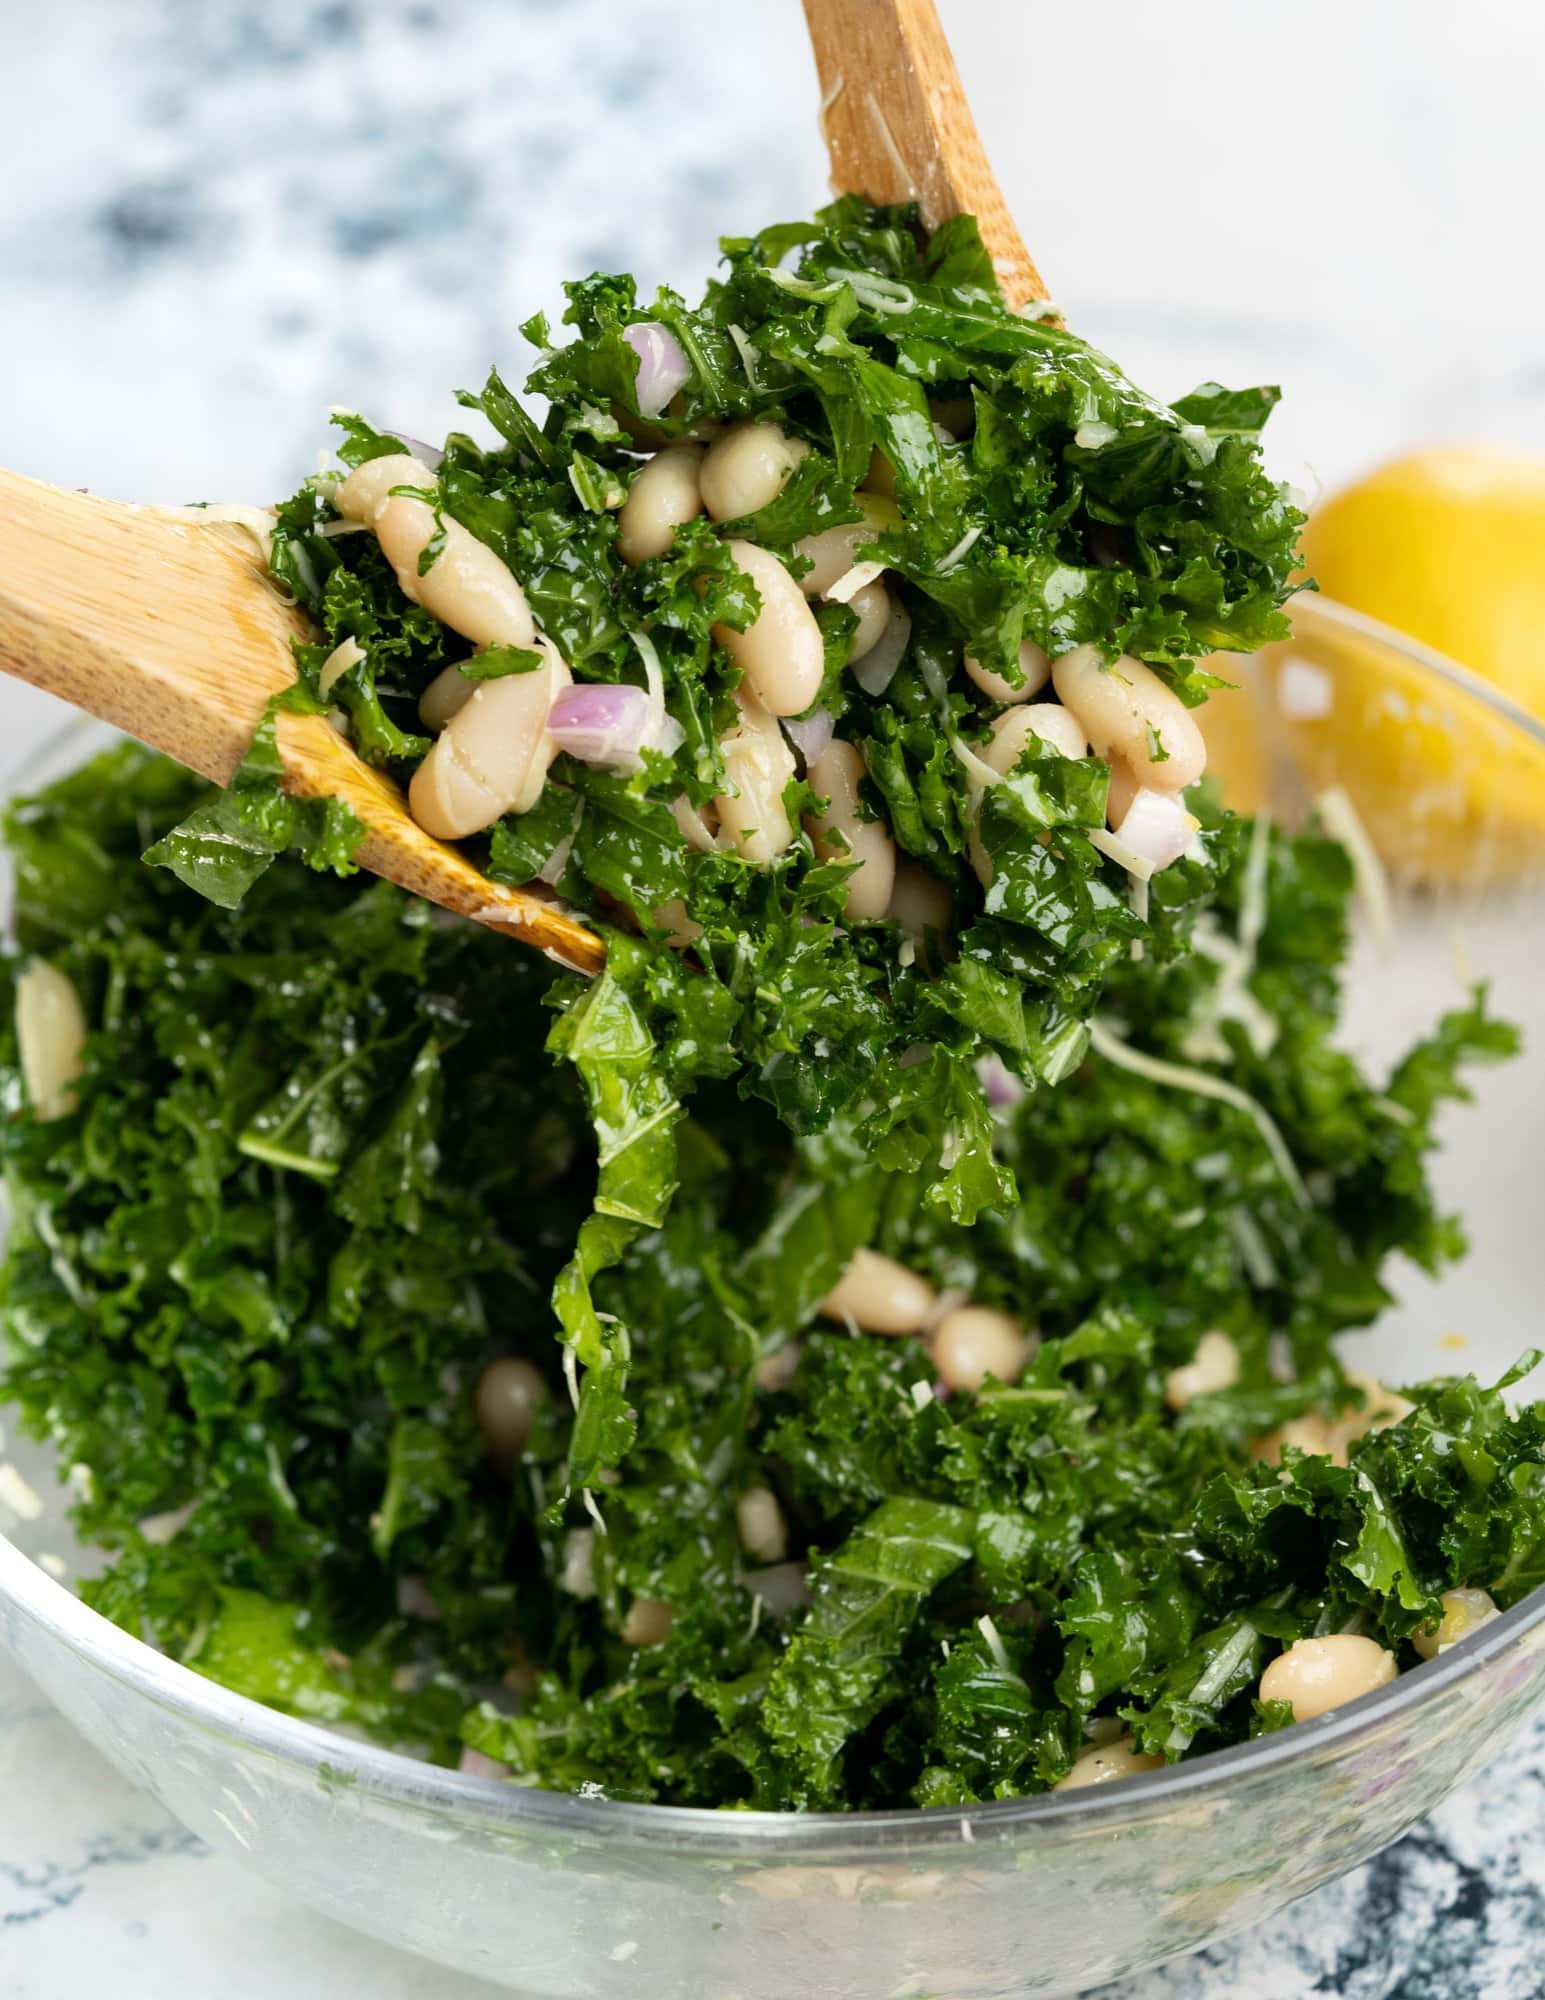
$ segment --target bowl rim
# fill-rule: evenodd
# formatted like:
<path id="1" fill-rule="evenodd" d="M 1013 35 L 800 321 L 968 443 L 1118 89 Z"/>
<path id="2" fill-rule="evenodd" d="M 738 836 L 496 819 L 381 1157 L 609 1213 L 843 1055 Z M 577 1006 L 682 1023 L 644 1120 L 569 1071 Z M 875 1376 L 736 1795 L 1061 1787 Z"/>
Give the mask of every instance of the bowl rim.
<path id="1" fill-rule="evenodd" d="M 708 1861 L 746 1860 L 755 1854 L 839 1856 L 897 1849 L 959 1851 L 963 1844 L 998 1841 L 1023 1831 L 1092 1827 L 1135 1813 L 1145 1817 L 1247 1776 L 1266 1776 L 1288 1764 L 1333 1753 L 1453 1688 L 1515 1649 L 1545 1618 L 1545 1583 L 1444 1653 L 1400 1674 L 1396 1680 L 1319 1718 L 1146 1773 L 1063 1794 L 1052 1792 L 970 1805 L 811 1813 L 684 1807 L 554 1792 L 501 1779 L 474 1776 L 341 1734 L 238 1694 L 161 1653 L 92 1609 L 0 1533 L 0 1603 L 128 1690 L 248 1749 L 312 1772 L 320 1784 L 344 1771 L 361 1792 L 390 1804 L 474 1818 L 489 1825 L 619 1845 L 636 1844 Z M 1361 634 L 1476 701 L 1540 748 L 1545 748 L 1545 724 L 1464 666 L 1379 621 L 1312 592 L 1293 598 L 1290 612 Z M 36 782 L 77 740 L 102 735 L 102 726 L 78 716 L 57 730 L 28 759 L 26 780 Z M 18 772 L 0 779 L 0 795 L 10 796 Z"/>

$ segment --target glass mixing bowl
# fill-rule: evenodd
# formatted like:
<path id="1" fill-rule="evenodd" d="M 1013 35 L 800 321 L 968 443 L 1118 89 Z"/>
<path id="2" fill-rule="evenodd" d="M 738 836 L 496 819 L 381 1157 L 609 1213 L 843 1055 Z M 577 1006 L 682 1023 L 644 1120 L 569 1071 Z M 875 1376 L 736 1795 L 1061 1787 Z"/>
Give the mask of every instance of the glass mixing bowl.
<path id="1" fill-rule="evenodd" d="M 969 1809 L 799 1816 L 681 1810 L 543 1793 L 429 1767 L 264 1709 L 169 1661 L 91 1612 L 45 1569 L 78 1561 L 57 1499 L 0 1541 L 0 1640 L 92 1742 L 213 1846 L 235 1850 L 263 1876 L 358 1929 L 537 2000 L 636 2000 L 640 1993 L 732 2000 L 925 2000 L 1068 1994 L 1122 1976 L 1256 1922 L 1388 1844 L 1496 1753 L 1545 1691 L 1545 1588 L 1434 1661 L 1320 1720 L 1157 1773 L 1102 1787 Z M 1218 751 L 1233 783 L 1289 815 L 1333 781 L 1383 847 L 1396 885 L 1387 903 L 1373 872 L 1354 965 L 1346 1040 L 1377 1065 L 1390 1059 L 1476 976 L 1490 979 L 1497 1010 L 1534 1030 L 1545 963 L 1545 731 L 1460 669 L 1332 605 L 1305 600 L 1291 643 L 1251 667 Z M 1397 1269 L 1398 1305 L 1347 1354 L 1395 1383 L 1463 1368 L 1495 1380 L 1534 1336 L 1544 1269 L 1535 1190 L 1545 1124 L 1545 1039 L 1529 1033 L 1522 1058 L 1478 1077 L 1475 1102 L 1449 1117 L 1435 1179 L 1473 1237 L 1470 1260 L 1437 1282 Z M 29 789 L 91 747 L 80 729 L 24 775 Z M 13 1448 L 10 1459 L 40 1490 L 51 1481 L 45 1454 Z"/>

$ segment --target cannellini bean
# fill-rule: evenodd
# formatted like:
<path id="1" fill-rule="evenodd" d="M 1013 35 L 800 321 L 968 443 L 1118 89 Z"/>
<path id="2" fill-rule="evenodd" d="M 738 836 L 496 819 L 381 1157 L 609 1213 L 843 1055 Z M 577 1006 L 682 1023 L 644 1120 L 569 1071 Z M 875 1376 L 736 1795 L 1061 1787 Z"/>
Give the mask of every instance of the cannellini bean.
<path id="1" fill-rule="evenodd" d="M 1314 1455 L 1330 1457 L 1336 1465 L 1346 1466 L 1351 1446 L 1364 1436 L 1399 1423 L 1415 1407 L 1363 1370 L 1345 1369 L 1346 1380 L 1363 1391 L 1365 1401 L 1362 1407 L 1345 1411 L 1333 1420 L 1312 1412 L 1291 1420 L 1250 1444 L 1250 1456 L 1269 1463 L 1279 1463 L 1284 1445 L 1292 1445 Z"/>
<path id="2" fill-rule="evenodd" d="M 1018 1380 L 1033 1348 L 1019 1320 L 999 1309 L 965 1304 L 946 1313 L 934 1329 L 929 1348 L 940 1377 L 952 1390 L 978 1391 L 989 1375 L 1006 1384 Z"/>
<path id="3" fill-rule="evenodd" d="M 667 1601 L 647 1598 L 634 1598 L 622 1624 L 620 1635 L 625 1643 L 636 1648 L 646 1648 L 661 1644 L 669 1637 L 673 1623 L 672 1607 Z"/>
<path id="4" fill-rule="evenodd" d="M 495 1360 L 482 1372 L 475 1394 L 475 1413 L 478 1426 L 492 1451 L 502 1457 L 515 1457 L 523 1450 L 529 1438 L 535 1410 L 547 1395 L 546 1383 L 537 1369 L 525 1359 L 509 1357 Z"/>
<path id="5" fill-rule="evenodd" d="M 769 1392 L 779 1391 L 790 1385 L 798 1370 L 803 1352 L 802 1343 L 787 1339 L 782 1345 L 759 1359 L 753 1370 L 753 1379 L 757 1388 Z"/>
<path id="6" fill-rule="evenodd" d="M 726 647 L 741 669 L 750 692 L 766 711 L 774 716 L 799 715 L 817 699 L 824 673 L 824 648 L 821 630 L 799 586 L 776 556 L 749 542 L 733 539 L 726 545 L 737 566 L 748 576 L 759 594 L 761 609 L 753 622 L 743 633 L 723 624 L 713 627 L 713 636 Z"/>
<path id="7" fill-rule="evenodd" d="M 742 720 L 721 742 L 721 753 L 734 793 L 717 797 L 712 804 L 724 846 L 752 864 L 765 867 L 786 850 L 794 839 L 794 830 L 783 801 L 784 790 L 795 774 L 795 755 L 777 721 L 754 701 L 736 694 Z"/>
<path id="8" fill-rule="evenodd" d="M 50 1121 L 70 1115 L 77 1108 L 78 1098 L 74 1086 L 84 1071 L 84 1047 L 88 1031 L 85 1013 L 75 987 L 67 975 L 44 959 L 32 958 L 16 979 L 14 1017 L 20 1063 L 27 1097 L 38 1120 Z"/>
<path id="9" fill-rule="evenodd" d="M 651 458 L 636 476 L 618 516 L 618 551 L 630 566 L 664 554 L 672 545 L 676 528 L 701 514 L 704 506 L 700 480 L 705 453 L 702 446 L 685 442 L 668 446 Z"/>
<path id="10" fill-rule="evenodd" d="M 787 1526 L 778 1500 L 770 1489 L 760 1486 L 749 1489 L 740 1496 L 736 1506 L 736 1519 L 738 1536 L 747 1554 L 760 1563 L 774 1564 L 783 1562 L 787 1555 L 788 1541 Z"/>
<path id="11" fill-rule="evenodd" d="M 1312 1719 L 1395 1680 L 1398 1670 L 1394 1655 L 1371 1638 L 1353 1634 L 1334 1634 L 1323 1637 L 1299 1639 L 1271 1663 L 1262 1675 L 1258 1691 L 1261 1701 L 1287 1701 L 1297 1722 Z"/>
<path id="12" fill-rule="evenodd" d="M 819 1311 L 828 1318 L 851 1322 L 863 1332 L 892 1335 L 916 1334 L 928 1324 L 938 1304 L 937 1295 L 928 1281 L 895 1260 L 866 1248 L 858 1249 L 839 1280 L 820 1305 Z"/>
<path id="13" fill-rule="evenodd" d="M 753 514 L 774 500 L 808 447 L 802 440 L 790 439 L 776 423 L 746 422 L 731 426 L 710 444 L 700 470 L 700 491 L 704 505 L 715 520 L 730 520 Z"/>
<path id="14" fill-rule="evenodd" d="M 1241 1370 L 1239 1353 L 1234 1343 L 1226 1333 L 1213 1329 L 1203 1334 L 1190 1362 L 1170 1370 L 1165 1377 L 1165 1401 L 1172 1410 L 1181 1411 L 1198 1395 L 1217 1392 L 1233 1386 L 1238 1382 Z"/>
<path id="15" fill-rule="evenodd" d="M 1132 1738 L 1124 1736 L 1115 1741 L 1086 1750 L 1077 1759 L 1069 1772 L 1053 1789 L 1061 1791 L 1106 1783 L 1162 1768 L 1166 1760 L 1162 1756 L 1138 1752 Z"/>
<path id="16" fill-rule="evenodd" d="M 1438 1621 L 1418 1627 L 1411 1635 L 1412 1644 L 1422 1659 L 1431 1660 L 1475 1630 L 1499 1616 L 1499 1609 L 1489 1594 L 1482 1589 L 1461 1587 L 1444 1592 L 1441 1597 L 1442 1615 Z"/>
<path id="17" fill-rule="evenodd" d="M 848 601 L 848 606 L 856 615 L 859 621 L 853 637 L 848 659 L 850 665 L 866 657 L 884 635 L 892 614 L 892 599 L 884 583 L 877 579 L 856 592 Z"/>
<path id="18" fill-rule="evenodd" d="M 1005 676 L 983 666 L 975 656 L 966 654 L 964 662 L 968 676 L 991 700 L 1008 705 L 1027 702 L 1044 687 L 1051 674 L 1050 661 L 1045 651 L 1032 640 L 1023 640 L 1018 649 L 1018 666 L 1024 677 L 1021 686 L 1013 686 Z"/>
<path id="19" fill-rule="evenodd" d="M 891 498 L 895 498 L 895 470 L 889 458 L 877 446 L 872 449 L 869 463 L 863 483 L 866 490 Z"/>
<path id="20" fill-rule="evenodd" d="M 462 672 L 459 664 L 453 664 L 440 672 L 423 691 L 418 704 L 419 718 L 426 728 L 437 734 L 444 729 L 474 695 L 479 683 Z"/>
<path id="21" fill-rule="evenodd" d="M 797 553 L 810 559 L 813 566 L 799 578 L 799 588 L 808 597 L 824 596 L 834 583 L 856 565 L 856 548 L 875 539 L 880 533 L 899 524 L 901 518 L 894 502 L 881 495 L 859 490 L 853 497 L 864 513 L 860 521 L 833 526 L 806 537 L 794 545 Z"/>
<path id="22" fill-rule="evenodd" d="M 947 885 L 929 871 L 914 862 L 902 861 L 896 869 L 888 915 L 915 941 L 921 942 L 930 930 L 942 937 L 948 933 L 953 921 L 953 900 Z"/>
<path id="23" fill-rule="evenodd" d="M 441 516 L 445 542 L 425 574 L 418 574 L 419 558 L 438 530 L 433 498 L 438 492 L 437 476 L 410 455 L 394 454 L 366 462 L 349 475 L 333 497 L 340 514 L 372 526 L 405 595 L 477 645 L 532 646 L 536 628 L 524 590 L 495 552 L 449 515 Z M 409 486 L 431 495 L 428 501 L 407 493 L 392 495 L 393 486 Z"/>
<path id="24" fill-rule="evenodd" d="M 855 872 L 847 879 L 844 908 L 847 918 L 858 921 L 882 918 L 889 908 L 896 872 L 896 845 L 882 821 L 861 819 L 857 788 L 867 773 L 863 757 L 854 745 L 835 738 L 810 765 L 806 779 L 814 791 L 830 801 L 824 814 L 808 822 L 816 850 L 823 860 L 856 862 Z"/>
<path id="25" fill-rule="evenodd" d="M 702 936 L 702 926 L 690 916 L 683 898 L 672 898 L 658 906 L 651 912 L 653 924 L 664 932 L 666 942 L 678 950 L 686 950 Z"/>
<path id="26" fill-rule="evenodd" d="M 1114 753 L 1125 760 L 1140 784 L 1162 791 L 1178 791 L 1199 780 L 1205 766 L 1206 745 L 1196 721 L 1173 691 L 1146 665 L 1124 654 L 1107 667 L 1098 646 L 1082 645 L 1056 661 L 1051 674 L 1059 699 L 1078 719 L 1099 757 Z"/>
<path id="27" fill-rule="evenodd" d="M 1401 1422 L 1415 1407 L 1408 1399 L 1396 1393 L 1367 1371 L 1348 1368 L 1343 1371 L 1347 1381 L 1362 1391 L 1365 1401 L 1361 1408 L 1346 1411 L 1339 1418 L 1337 1428 L 1344 1432 L 1349 1442 Z"/>
<path id="28" fill-rule="evenodd" d="M 1113 755 L 1108 760 L 1110 773 L 1107 804 L 1107 822 L 1113 828 L 1120 827 L 1141 788 L 1131 769 L 1121 758 Z"/>
<path id="29" fill-rule="evenodd" d="M 1075 759 L 1087 756 L 1089 747 L 1080 724 L 1068 710 L 1053 702 L 1008 707 L 991 725 L 991 741 L 979 754 L 991 768 L 1006 775 L 1019 761 L 1031 736 L 1048 744 L 1061 755 Z"/>
<path id="30" fill-rule="evenodd" d="M 409 807 L 416 822 L 437 839 L 460 839 L 485 829 L 506 813 L 530 811 L 540 797 L 557 745 L 545 726 L 553 700 L 571 679 L 566 663 L 544 639 L 539 642 L 547 663 L 533 672 L 512 674 L 478 684 L 450 721 L 413 774 L 409 790 Z"/>

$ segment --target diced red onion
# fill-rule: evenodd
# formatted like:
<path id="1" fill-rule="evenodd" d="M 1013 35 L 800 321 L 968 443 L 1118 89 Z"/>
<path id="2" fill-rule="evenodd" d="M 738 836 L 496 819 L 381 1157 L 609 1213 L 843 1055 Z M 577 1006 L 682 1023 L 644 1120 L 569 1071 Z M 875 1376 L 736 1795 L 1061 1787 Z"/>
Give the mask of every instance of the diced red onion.
<path id="1" fill-rule="evenodd" d="M 640 414 L 646 418 L 658 417 L 692 377 L 692 368 L 676 336 L 666 327 L 656 322 L 638 322 L 623 328 L 622 337 L 638 356 L 635 396 Z"/>
<path id="2" fill-rule="evenodd" d="M 462 1746 L 457 1767 L 462 1774 L 484 1778 L 503 1779 L 510 1775 L 508 1766 L 469 1746 Z"/>
<path id="3" fill-rule="evenodd" d="M 630 769 L 637 767 L 640 752 L 647 747 L 671 755 L 686 738 L 680 723 L 653 702 L 646 690 L 631 684 L 579 683 L 560 691 L 548 713 L 547 730 L 561 749 L 587 763 Z"/>
<path id="4" fill-rule="evenodd" d="M 789 741 L 809 767 L 832 742 L 836 720 L 827 710 L 818 708 L 809 716 L 802 718 L 784 718 L 782 726 Z"/>
<path id="5" fill-rule="evenodd" d="M 392 437 L 405 446 L 409 453 L 421 462 L 431 471 L 438 471 L 444 459 L 444 451 L 407 434 L 388 429 L 382 434 Z"/>
<path id="6" fill-rule="evenodd" d="M 910 614 L 898 598 L 893 598 L 889 620 L 878 641 L 850 670 L 854 679 L 867 695 L 877 697 L 883 694 L 897 671 L 907 647 L 911 632 Z"/>
<path id="7" fill-rule="evenodd" d="M 1143 787 L 1136 792 L 1125 814 L 1114 831 L 1124 844 L 1157 872 L 1167 867 L 1185 853 L 1190 843 L 1196 824 L 1180 796 Z"/>
<path id="8" fill-rule="evenodd" d="M 561 749 L 587 763 L 635 766 L 649 730 L 651 705 L 646 690 L 633 685 L 582 683 L 561 690 L 548 713 L 547 729 Z"/>
<path id="9" fill-rule="evenodd" d="M 1019 1103 L 1026 1094 L 1023 1085 L 998 1057 L 989 1055 L 981 1058 L 977 1064 L 977 1073 L 988 1103 L 998 1108 L 1009 1108 Z"/>

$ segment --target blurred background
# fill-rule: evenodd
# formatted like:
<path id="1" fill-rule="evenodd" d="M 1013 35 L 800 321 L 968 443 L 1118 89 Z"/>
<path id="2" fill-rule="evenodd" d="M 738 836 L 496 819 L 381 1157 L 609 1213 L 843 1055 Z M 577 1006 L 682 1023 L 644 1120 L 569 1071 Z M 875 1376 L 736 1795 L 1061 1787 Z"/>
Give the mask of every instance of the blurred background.
<path id="1" fill-rule="evenodd" d="M 429 437 L 445 430 L 455 387 L 524 368 L 517 321 L 556 300 L 559 279 L 602 265 L 696 288 L 721 235 L 806 210 L 826 193 L 813 74 L 796 0 L 251 0 L 12 0 L 0 9 L 0 463 L 113 495 L 170 501 L 272 497 L 311 467 L 334 401 Z M 1010 0 L 940 0 L 990 153 L 1032 250 L 1072 323 L 1167 398 L 1209 376 L 1283 384 L 1272 455 L 1286 477 L 1334 482 L 1410 440 L 1475 435 L 1545 444 L 1545 267 L 1529 247 L 1545 149 L 1536 96 L 1545 67 L 1545 10 L 1525 0 L 1235 0 L 1108 0 L 1097 10 Z"/>

